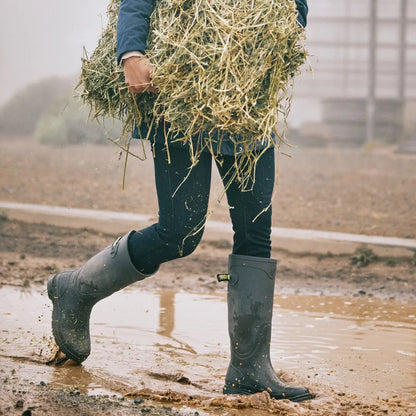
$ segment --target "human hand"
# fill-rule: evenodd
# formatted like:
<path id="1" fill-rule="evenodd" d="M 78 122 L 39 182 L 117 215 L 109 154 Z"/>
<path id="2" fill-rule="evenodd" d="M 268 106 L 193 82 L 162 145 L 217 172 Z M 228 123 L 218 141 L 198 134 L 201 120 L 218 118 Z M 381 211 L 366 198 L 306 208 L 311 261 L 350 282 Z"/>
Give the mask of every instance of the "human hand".
<path id="1" fill-rule="evenodd" d="M 125 77 L 125 82 L 127 86 L 132 93 L 141 93 L 147 91 L 157 94 L 158 92 L 157 88 L 153 85 L 151 77 L 153 70 L 152 66 L 147 58 L 143 56 L 135 56 L 127 58 L 123 62 L 123 66 Z"/>

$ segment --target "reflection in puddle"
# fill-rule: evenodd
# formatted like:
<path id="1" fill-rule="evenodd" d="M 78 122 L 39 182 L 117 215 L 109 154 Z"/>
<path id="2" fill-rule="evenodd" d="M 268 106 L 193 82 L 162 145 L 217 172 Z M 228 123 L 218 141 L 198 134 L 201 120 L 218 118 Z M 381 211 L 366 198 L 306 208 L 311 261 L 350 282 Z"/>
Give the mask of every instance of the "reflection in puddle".
<path id="1" fill-rule="evenodd" d="M 172 348 L 181 350 L 196 354 L 196 351 L 189 345 L 177 339 L 172 335 L 175 325 L 175 292 L 171 290 L 167 290 L 160 293 L 159 321 L 159 329 L 157 333 L 173 341 L 176 345 L 174 346 L 170 344 L 159 345 L 161 350 L 168 348 L 172 349 Z"/>
<path id="2" fill-rule="evenodd" d="M 31 376 L 59 386 L 70 385 L 77 386 L 81 391 L 96 394 L 121 390 L 111 388 L 118 383 L 140 389 L 165 391 L 169 388 L 183 393 L 210 396 L 220 394 L 228 361 L 227 309 L 225 295 L 204 295 L 170 291 L 143 293 L 138 285 L 101 301 L 93 310 L 91 331 L 93 342 L 91 355 L 83 366 L 59 368 L 38 368 Z M 281 369 L 300 378 L 332 386 L 335 390 L 373 397 L 390 397 L 396 394 L 403 398 L 413 398 L 416 393 L 416 308 L 390 301 L 362 298 L 349 299 L 332 297 L 304 296 L 278 296 L 275 303 L 272 338 L 272 360 L 276 369 Z M 2 287 L 0 291 L 0 355 L 35 357 L 45 349 L 50 335 L 50 306 L 46 294 L 35 291 L 25 291 L 12 287 Z"/>

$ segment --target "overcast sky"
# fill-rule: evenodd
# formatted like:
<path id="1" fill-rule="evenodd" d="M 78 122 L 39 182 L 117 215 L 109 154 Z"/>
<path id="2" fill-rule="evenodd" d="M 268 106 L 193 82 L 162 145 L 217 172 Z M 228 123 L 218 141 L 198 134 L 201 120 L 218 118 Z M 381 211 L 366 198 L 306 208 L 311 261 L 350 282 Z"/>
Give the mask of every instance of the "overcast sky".
<path id="1" fill-rule="evenodd" d="M 107 1 L 97 0 L 0 0 L 0 105 L 6 101 L 17 90 L 34 81 L 53 75 L 69 76 L 78 74 L 84 45 L 90 53 L 95 47 L 101 32 L 102 22 L 105 18 Z"/>

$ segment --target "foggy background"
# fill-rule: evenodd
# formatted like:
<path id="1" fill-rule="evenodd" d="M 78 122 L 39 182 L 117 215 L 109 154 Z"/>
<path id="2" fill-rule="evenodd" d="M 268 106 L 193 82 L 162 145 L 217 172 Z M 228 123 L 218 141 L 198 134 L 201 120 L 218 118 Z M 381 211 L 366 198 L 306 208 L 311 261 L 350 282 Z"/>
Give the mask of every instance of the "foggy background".
<path id="1" fill-rule="evenodd" d="M 309 62 L 313 71 L 306 64 L 302 75 L 296 80 L 292 110 L 289 121 L 294 142 L 317 146 L 332 144 L 354 146 L 373 140 L 385 142 L 409 142 L 415 134 L 412 114 L 416 111 L 414 102 L 416 96 L 416 0 L 308 0 L 310 10 L 307 31 L 307 43 L 310 54 Z M 5 105 L 12 96 L 34 82 L 52 76 L 73 77 L 75 83 L 80 69 L 84 46 L 89 53 L 94 50 L 105 22 L 106 1 L 92 0 L 65 2 L 53 0 L 0 0 L 0 106 Z M 408 144 L 401 147 L 408 149 L 414 148 Z"/>
<path id="2" fill-rule="evenodd" d="M 0 0 L 0 75 L 1 82 L 0 95 L 0 106 L 18 90 L 34 81 L 54 75 L 65 76 L 76 76 L 79 72 L 84 45 L 91 52 L 97 44 L 105 14 L 107 2 L 98 0 L 73 0 L 69 2 L 53 0 Z"/>

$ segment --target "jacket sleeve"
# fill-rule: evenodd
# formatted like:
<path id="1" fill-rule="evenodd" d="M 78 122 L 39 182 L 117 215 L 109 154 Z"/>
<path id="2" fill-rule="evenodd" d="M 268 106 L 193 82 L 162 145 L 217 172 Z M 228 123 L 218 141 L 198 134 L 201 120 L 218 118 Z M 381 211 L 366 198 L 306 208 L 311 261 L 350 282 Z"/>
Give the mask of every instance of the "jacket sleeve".
<path id="1" fill-rule="evenodd" d="M 307 22 L 307 18 L 308 10 L 307 0 L 295 0 L 297 5 L 298 13 L 298 21 L 301 25 L 302 27 L 306 27 Z"/>
<path id="2" fill-rule="evenodd" d="M 150 16 L 154 10 L 155 4 L 155 0 L 121 0 L 118 18 L 117 29 L 117 61 L 120 62 L 122 55 L 127 52 L 132 51 L 138 51 L 145 53 L 147 40 L 149 29 Z"/>

